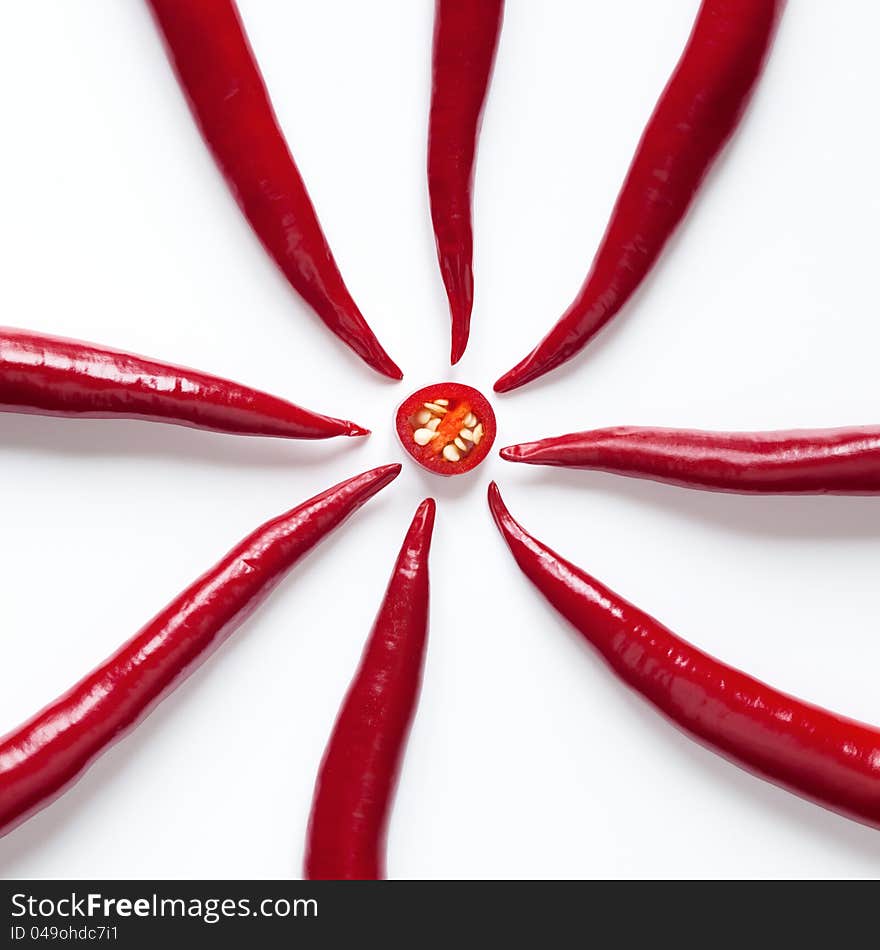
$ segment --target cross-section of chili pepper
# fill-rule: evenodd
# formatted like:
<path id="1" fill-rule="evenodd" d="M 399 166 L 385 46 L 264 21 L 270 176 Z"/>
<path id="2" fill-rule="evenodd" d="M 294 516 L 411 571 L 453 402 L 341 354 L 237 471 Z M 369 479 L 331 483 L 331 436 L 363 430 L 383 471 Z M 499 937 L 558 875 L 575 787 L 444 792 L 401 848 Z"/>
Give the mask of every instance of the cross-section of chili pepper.
<path id="1" fill-rule="evenodd" d="M 575 356 L 629 299 L 650 270 L 683 217 L 711 165 L 739 123 L 768 54 L 786 0 L 703 0 L 686 48 L 645 129 L 589 273 L 574 302 L 535 349 L 496 382 L 495 391 L 506 392 L 534 380 Z"/>
<path id="2" fill-rule="evenodd" d="M 489 505 L 497 526 L 521 570 L 555 608 L 574 625 L 622 681 L 654 706 L 660 713 L 701 744 L 761 778 L 852 819 L 880 828 L 880 731 L 786 695 L 700 651 L 527 533 L 510 515 L 494 482 L 489 489 Z"/>
<path id="3" fill-rule="evenodd" d="M 403 543 L 383 601 L 364 650 L 361 662 L 341 707 L 318 773 L 306 844 L 305 875 L 307 879 L 377 879 L 385 877 L 385 843 L 389 815 L 401 765 L 420 690 L 429 619 L 429 557 L 435 513 L 435 500 L 426 498 L 418 508 Z"/>
<path id="4" fill-rule="evenodd" d="M 487 457 L 496 437 L 496 422 L 494 413 L 489 403 L 479 391 L 463 384 L 448 382 L 437 384 L 420 389 L 405 400 L 398 409 L 396 417 L 396 428 L 399 439 L 406 450 L 419 465 L 436 474 L 447 476 L 462 474 L 472 470 Z"/>
<path id="5" fill-rule="evenodd" d="M 767 432 L 718 432 L 667 428 L 619 427 L 585 431 L 502 448 L 500 454 L 506 460 L 530 464 L 595 470 L 687 487 L 734 493 L 817 494 L 880 494 L 880 426 L 842 428 Z"/>
<path id="6" fill-rule="evenodd" d="M 190 586 L 102 665 L 23 725 L 0 739 L 0 835 L 5 834 L 63 793 L 107 747 L 123 738 L 166 696 L 216 650 L 255 609 L 299 559 L 400 473 L 400 464 L 377 468 L 346 480 L 261 526 L 236 546 L 221 561 Z"/>
<path id="7" fill-rule="evenodd" d="M 432 86 L 428 146 L 428 177 L 431 212 L 440 268 L 449 301 L 452 323 L 451 363 L 459 362 L 467 345 L 473 301 L 472 250 L 472 190 L 477 140 L 503 18 L 504 0 L 436 0 L 432 66 Z"/>
<path id="8" fill-rule="evenodd" d="M 361 436 L 370 432 L 351 422 L 317 414 L 280 398 L 222 378 L 113 349 L 24 330 L 0 327 L 0 411 L 80 418 L 125 418 L 168 423 L 226 433 L 298 439 L 324 439 L 336 436 Z"/>
<path id="9" fill-rule="evenodd" d="M 363 317 L 343 281 L 297 167 L 282 134 L 261 75 L 233 0 L 147 0 L 165 39 L 170 58 L 204 138 L 239 205 L 261 242 L 294 288 L 316 312 L 324 324 L 375 370 L 395 380 L 403 375 L 384 350 Z"/>

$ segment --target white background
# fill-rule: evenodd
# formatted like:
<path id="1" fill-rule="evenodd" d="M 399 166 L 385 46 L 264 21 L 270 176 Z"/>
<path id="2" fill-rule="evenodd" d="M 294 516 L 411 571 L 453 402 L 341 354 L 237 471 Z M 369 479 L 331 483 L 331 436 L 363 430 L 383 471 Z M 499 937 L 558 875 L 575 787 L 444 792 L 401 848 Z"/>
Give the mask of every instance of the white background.
<path id="1" fill-rule="evenodd" d="M 448 376 L 486 389 L 543 335 L 580 286 L 640 132 L 687 36 L 698 2 L 510 2 L 483 129 L 476 187 L 476 303 L 469 352 L 450 373 L 448 319 L 430 231 L 424 170 L 432 3 L 412 0 L 241 0 L 241 10 L 282 123 L 350 289 L 407 379 L 384 383 L 328 332 L 289 289 L 242 220 L 194 126 L 144 4 L 135 0 L 5 0 L 0 48 L 4 146 L 0 152 L 0 314 L 2 322 L 104 343 L 230 376 L 374 428 L 370 440 L 310 444 L 235 438 L 147 424 L 0 416 L 0 729 L 12 728 L 91 669 L 254 526 L 346 476 L 404 456 L 390 427 L 395 404 L 414 388 Z M 706 650 L 787 691 L 860 719 L 880 723 L 880 611 L 877 598 L 880 500 L 867 498 L 753 498 L 699 493 L 601 475 L 512 466 L 493 457 L 470 477 L 445 482 L 406 465 L 402 476 L 296 569 L 263 609 L 213 658 L 59 801 L 0 842 L 2 876 L 296 877 L 316 768 L 413 509 L 428 492 L 440 502 L 432 563 L 432 626 L 425 685 L 393 814 L 388 865 L 392 877 L 859 876 L 878 873 L 880 835 L 752 778 L 681 736 L 620 684 L 519 574 L 490 521 L 485 486 L 496 476 L 514 514 L 541 538 Z M 877 422 L 879 329 L 876 272 L 880 127 L 876 120 L 878 7 L 870 3 L 793 0 L 752 108 L 675 240 L 633 303 L 583 356 L 537 384 L 496 400 L 500 444 L 615 423 L 763 429 Z"/>

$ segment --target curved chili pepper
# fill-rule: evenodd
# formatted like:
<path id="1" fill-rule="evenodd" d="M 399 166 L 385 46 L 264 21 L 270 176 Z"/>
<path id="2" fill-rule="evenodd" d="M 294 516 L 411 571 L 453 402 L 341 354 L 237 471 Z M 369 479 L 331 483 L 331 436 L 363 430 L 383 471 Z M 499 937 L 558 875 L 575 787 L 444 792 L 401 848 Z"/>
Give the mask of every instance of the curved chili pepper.
<path id="1" fill-rule="evenodd" d="M 147 0 L 164 36 L 170 58 L 199 127 L 238 204 L 264 246 L 294 288 L 316 312 L 324 324 L 375 370 L 393 379 L 403 378 L 400 370 L 383 349 L 363 317 L 343 281 L 297 167 L 282 134 L 261 75 L 233 0 Z"/>
<path id="2" fill-rule="evenodd" d="M 440 267 L 449 303 L 452 322 L 451 363 L 459 362 L 467 345 L 473 301 L 472 250 L 472 190 L 477 140 L 503 18 L 504 0 L 436 0 L 432 64 L 433 68 L 428 147 L 428 179 L 432 219 Z"/>
<path id="3" fill-rule="evenodd" d="M 751 493 L 880 494 L 880 426 L 773 432 L 717 432 L 663 428 L 618 427 L 581 432 L 503 448 L 500 453 L 506 460 L 531 464 L 590 469 L 663 482 L 674 485 L 726 492 Z"/>
<path id="4" fill-rule="evenodd" d="M 354 423 L 314 413 L 280 398 L 222 378 L 87 343 L 18 329 L 0 327 L 0 411 L 84 418 L 125 418 L 168 423 L 226 433 L 300 439 L 323 439 L 339 436 L 362 436 L 370 432 Z"/>
<path id="5" fill-rule="evenodd" d="M 573 303 L 533 351 L 495 383 L 495 391 L 506 392 L 534 380 L 575 356 L 629 299 L 649 271 L 691 203 L 707 171 L 739 123 L 767 56 L 786 0 L 703 0 L 686 48 L 645 129 L 588 276 Z"/>
<path id="6" fill-rule="evenodd" d="M 218 564 L 198 579 L 103 664 L 19 728 L 0 739 L 0 835 L 5 834 L 60 796 L 107 747 L 120 740 L 230 636 L 267 596 L 292 566 L 336 527 L 399 474 L 400 464 L 379 467 L 344 481 L 258 528 L 228 553 Z"/>
<path id="7" fill-rule="evenodd" d="M 304 872 L 307 879 L 377 879 L 385 877 L 385 841 L 390 810 L 405 746 L 418 701 L 428 628 L 429 577 L 428 561 L 435 515 L 435 500 L 426 498 L 418 508 L 403 543 L 383 601 L 363 653 L 360 665 L 341 707 L 318 773 L 308 831 Z"/>
<path id="8" fill-rule="evenodd" d="M 577 628 L 623 682 L 637 692 L 678 727 L 701 744 L 761 778 L 852 819 L 880 828 L 880 731 L 789 696 L 703 653 L 527 533 L 510 515 L 494 482 L 489 489 L 489 504 L 496 523 L 521 570 L 556 609 Z"/>

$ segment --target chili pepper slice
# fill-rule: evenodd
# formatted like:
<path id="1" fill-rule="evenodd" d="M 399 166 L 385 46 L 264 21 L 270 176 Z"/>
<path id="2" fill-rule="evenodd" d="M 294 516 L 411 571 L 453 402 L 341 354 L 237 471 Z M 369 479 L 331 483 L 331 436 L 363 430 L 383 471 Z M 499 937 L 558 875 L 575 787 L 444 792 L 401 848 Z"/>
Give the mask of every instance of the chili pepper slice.
<path id="1" fill-rule="evenodd" d="M 440 268 L 449 301 L 452 324 L 451 363 L 459 362 L 467 345 L 473 301 L 473 276 L 472 191 L 477 141 L 503 19 L 504 0 L 436 0 L 432 67 L 432 93 L 429 123 L 428 154 L 428 180 L 432 219 Z"/>
<path id="2" fill-rule="evenodd" d="M 786 0 L 703 0 L 687 45 L 645 129 L 588 276 L 573 303 L 537 347 L 495 383 L 495 391 L 506 392 L 534 380 L 575 356 L 630 298 L 649 271 L 686 212 L 715 158 L 737 127 L 768 55 Z"/>
<path id="3" fill-rule="evenodd" d="M 63 794 L 107 747 L 123 738 L 166 696 L 210 656 L 259 605 L 299 559 L 400 473 L 400 464 L 382 466 L 346 480 L 261 526 L 236 546 L 221 561 L 191 585 L 102 665 L 23 725 L 0 739 L 0 835 L 5 834 Z"/>
<path id="4" fill-rule="evenodd" d="M 259 68 L 233 0 L 147 0 L 165 40 L 169 56 L 201 132 L 236 200 L 263 245 L 300 296 L 312 307 L 323 322 L 373 369 L 393 379 L 402 379 L 402 374 L 375 337 L 350 294 L 339 271 L 297 167 L 278 124 Z"/>
<path id="5" fill-rule="evenodd" d="M 694 740 L 757 776 L 851 819 L 880 828 L 880 730 L 789 696 L 703 653 L 527 533 L 510 515 L 494 482 L 489 489 L 489 503 L 494 520 L 521 570 L 555 608 L 588 640 L 620 679 Z"/>
<path id="6" fill-rule="evenodd" d="M 84 342 L 19 329 L 0 327 L 0 411 L 83 418 L 125 418 L 168 423 L 225 433 L 299 439 L 323 439 L 339 436 L 363 436 L 370 432 L 352 422 L 317 414 L 280 398 L 216 376 Z"/>
<path id="7" fill-rule="evenodd" d="M 306 879 L 378 879 L 386 877 L 385 844 L 390 809 L 420 691 L 429 620 L 429 558 L 436 504 L 430 497 L 420 504 L 407 533 L 357 671 L 344 700 L 330 738 L 318 773 L 308 831 L 304 871 Z"/>
<path id="8" fill-rule="evenodd" d="M 880 426 L 769 432 L 716 432 L 668 428 L 618 427 L 586 431 L 503 448 L 500 453 L 506 460 L 531 464 L 597 470 L 687 487 L 738 493 L 880 494 Z"/>
<path id="9" fill-rule="evenodd" d="M 487 457 L 496 437 L 496 419 L 490 404 L 480 392 L 464 384 L 445 382 L 420 389 L 405 400 L 398 409 L 396 417 L 396 428 L 399 439 L 406 450 L 419 465 L 436 474 L 447 476 L 463 474 L 472 470 Z"/>

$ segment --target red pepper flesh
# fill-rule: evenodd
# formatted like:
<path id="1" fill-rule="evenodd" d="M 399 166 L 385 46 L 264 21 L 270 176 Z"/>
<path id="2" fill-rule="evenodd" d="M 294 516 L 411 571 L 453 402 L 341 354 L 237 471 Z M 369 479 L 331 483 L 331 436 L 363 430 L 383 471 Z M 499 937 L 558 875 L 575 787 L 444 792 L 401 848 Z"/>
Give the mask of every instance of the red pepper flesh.
<path id="1" fill-rule="evenodd" d="M 487 457 L 494 442 L 497 430 L 495 416 L 490 404 L 479 391 L 463 384 L 444 382 L 420 389 L 405 400 L 396 412 L 396 430 L 402 445 L 418 464 L 435 474 L 450 476 L 462 474 L 471 471 Z"/>
<path id="2" fill-rule="evenodd" d="M 220 562 L 191 585 L 102 665 L 19 728 L 0 739 L 0 835 L 5 834 L 60 796 L 106 748 L 123 738 L 165 697 L 217 649 L 244 620 L 248 618 L 298 560 L 400 473 L 400 465 L 392 464 L 368 471 L 338 484 L 257 529 L 236 546 Z"/>
<path id="3" fill-rule="evenodd" d="M 649 271 L 689 207 L 711 165 L 737 127 L 768 55 L 786 0 L 703 0 L 687 45 L 645 129 L 589 273 L 574 302 L 535 349 L 496 382 L 495 391 L 506 392 L 534 380 L 575 356 L 630 298 Z"/>
<path id="4" fill-rule="evenodd" d="M 595 470 L 657 481 L 680 486 L 735 493 L 816 494 L 880 494 L 880 426 L 770 432 L 717 432 L 666 428 L 618 427 L 586 431 L 502 448 L 500 455 L 507 460 L 531 464 Z"/>
<path id="5" fill-rule="evenodd" d="M 428 562 L 435 516 L 435 500 L 426 498 L 418 508 L 403 543 L 385 595 L 363 653 L 359 667 L 345 697 L 324 754 L 317 779 L 307 837 L 304 873 L 307 879 L 338 879 L 371 880 L 385 878 L 386 835 L 390 810 L 420 690 L 429 620 L 429 577 Z"/>
<path id="6" fill-rule="evenodd" d="M 268 253 L 272 256 L 292 286 L 315 311 L 327 327 L 375 370 L 393 379 L 402 379 L 401 371 L 384 350 L 363 317 L 343 281 L 297 167 L 279 127 L 269 96 L 233 0 L 147 0 L 163 33 L 169 56 L 197 123 L 238 204 Z"/>
<path id="7" fill-rule="evenodd" d="M 0 411 L 81 418 L 124 418 L 168 423 L 225 433 L 299 439 L 327 439 L 335 436 L 366 436 L 370 431 L 351 422 L 317 414 L 280 398 L 219 377 L 92 344 L 19 329 L 0 327 Z"/>
<path id="8" fill-rule="evenodd" d="M 849 818 L 880 829 L 880 730 L 789 696 L 705 654 L 527 533 L 510 515 L 494 482 L 489 489 L 489 503 L 495 522 L 521 570 L 555 608 L 588 640 L 619 678 L 693 739 L 753 774 Z"/>
<path id="9" fill-rule="evenodd" d="M 428 177 L 431 211 L 440 268 L 449 301 L 452 324 L 451 363 L 459 362 L 467 345 L 473 301 L 473 276 L 472 191 L 477 141 L 503 19 L 504 0 L 436 0 L 432 64 L 432 93 L 429 124 L 428 153 Z"/>

